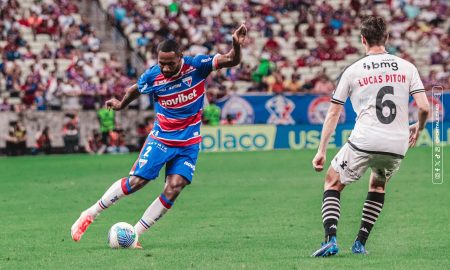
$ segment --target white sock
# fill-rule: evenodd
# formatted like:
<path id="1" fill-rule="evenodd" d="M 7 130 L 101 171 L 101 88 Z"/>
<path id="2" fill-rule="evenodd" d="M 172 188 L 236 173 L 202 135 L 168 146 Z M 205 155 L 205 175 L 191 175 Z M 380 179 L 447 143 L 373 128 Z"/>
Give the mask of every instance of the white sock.
<path id="1" fill-rule="evenodd" d="M 109 207 L 119 200 L 122 197 L 131 193 L 131 188 L 128 182 L 128 177 L 119 180 L 112 184 L 111 186 L 98 201 L 89 208 L 86 211 L 94 217 L 98 216 L 101 212 Z"/>
<path id="2" fill-rule="evenodd" d="M 150 228 L 153 224 L 161 218 L 172 206 L 174 202 L 168 200 L 162 193 L 158 198 L 154 200 L 152 204 L 147 208 L 142 217 L 135 225 L 135 230 L 138 235 L 140 235 Z"/>

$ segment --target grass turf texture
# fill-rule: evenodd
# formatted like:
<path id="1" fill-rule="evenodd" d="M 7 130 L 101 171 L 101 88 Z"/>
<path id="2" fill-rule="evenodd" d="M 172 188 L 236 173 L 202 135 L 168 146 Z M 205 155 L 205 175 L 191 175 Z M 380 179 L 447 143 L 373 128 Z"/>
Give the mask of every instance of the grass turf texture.
<path id="1" fill-rule="evenodd" d="M 431 148 L 417 148 L 409 152 L 399 172 L 393 178 L 389 186 L 385 206 L 368 242 L 369 256 L 354 256 L 349 250 L 358 230 L 362 206 L 367 191 L 368 174 L 359 182 L 348 187 L 342 194 L 338 241 L 341 251 L 338 256 L 326 259 L 309 257 L 319 246 L 323 236 L 320 212 L 324 173 L 316 173 L 311 169 L 312 150 L 294 151 L 231 153 L 204 153 L 200 155 L 193 184 L 185 189 L 171 211 L 141 238 L 144 250 L 111 250 L 106 243 L 108 229 L 116 222 L 123 221 L 134 224 L 163 188 L 163 181 L 161 177 L 130 197 L 126 197 L 106 211 L 93 223 L 79 243 L 71 242 L 70 227 L 81 211 L 95 202 L 113 181 L 126 175 L 137 155 L 91 156 L 85 155 L 0 158 L 1 180 L 0 196 L 1 200 L 0 269 L 251 269 L 448 269 L 450 260 L 448 251 L 450 239 L 448 231 L 450 198 L 449 193 L 449 168 L 445 173 L 447 180 L 443 185 L 432 185 L 431 180 Z M 330 150 L 327 165 L 336 152 Z M 450 148 L 443 149 L 450 153 Z"/>

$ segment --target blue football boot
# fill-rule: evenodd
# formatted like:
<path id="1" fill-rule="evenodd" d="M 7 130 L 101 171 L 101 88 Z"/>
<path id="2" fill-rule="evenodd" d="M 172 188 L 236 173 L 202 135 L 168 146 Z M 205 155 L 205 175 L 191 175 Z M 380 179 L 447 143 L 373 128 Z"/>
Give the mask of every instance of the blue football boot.
<path id="1" fill-rule="evenodd" d="M 352 250 L 351 248 L 353 254 L 362 254 L 367 255 L 368 253 L 365 248 L 365 247 L 359 240 L 355 240 L 354 245 L 353 243 Z"/>
<path id="2" fill-rule="evenodd" d="M 337 241 L 335 236 L 333 236 L 328 242 L 324 243 L 322 243 L 322 247 L 315 252 L 310 256 L 314 257 L 326 257 L 335 255 L 338 253 L 339 249 L 337 245 Z"/>

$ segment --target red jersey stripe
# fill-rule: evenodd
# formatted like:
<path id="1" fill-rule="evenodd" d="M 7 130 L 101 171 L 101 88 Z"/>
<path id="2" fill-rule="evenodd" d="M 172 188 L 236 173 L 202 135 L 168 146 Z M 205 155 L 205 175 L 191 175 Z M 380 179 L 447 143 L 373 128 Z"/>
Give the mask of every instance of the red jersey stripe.
<path id="1" fill-rule="evenodd" d="M 170 140 L 156 137 L 153 135 L 151 135 L 152 138 L 161 142 L 168 146 L 173 147 L 181 147 L 188 146 L 200 143 L 202 141 L 202 137 L 200 136 L 194 137 L 187 140 Z"/>
<path id="2" fill-rule="evenodd" d="M 161 114 L 157 114 L 157 118 L 159 126 L 165 131 L 174 131 L 184 129 L 193 124 L 197 123 L 202 120 L 201 119 L 202 115 L 202 110 L 201 110 L 196 114 L 191 116 L 183 119 L 180 119 L 168 118 Z"/>

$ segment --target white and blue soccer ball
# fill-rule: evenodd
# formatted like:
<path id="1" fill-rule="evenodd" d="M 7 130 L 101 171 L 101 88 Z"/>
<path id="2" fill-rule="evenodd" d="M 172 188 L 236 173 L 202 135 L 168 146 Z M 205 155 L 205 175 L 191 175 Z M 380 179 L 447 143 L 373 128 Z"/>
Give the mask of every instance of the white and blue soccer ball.
<path id="1" fill-rule="evenodd" d="M 135 248 L 138 242 L 138 237 L 133 226 L 125 222 L 120 222 L 113 225 L 110 229 L 108 233 L 108 243 L 111 248 Z"/>

